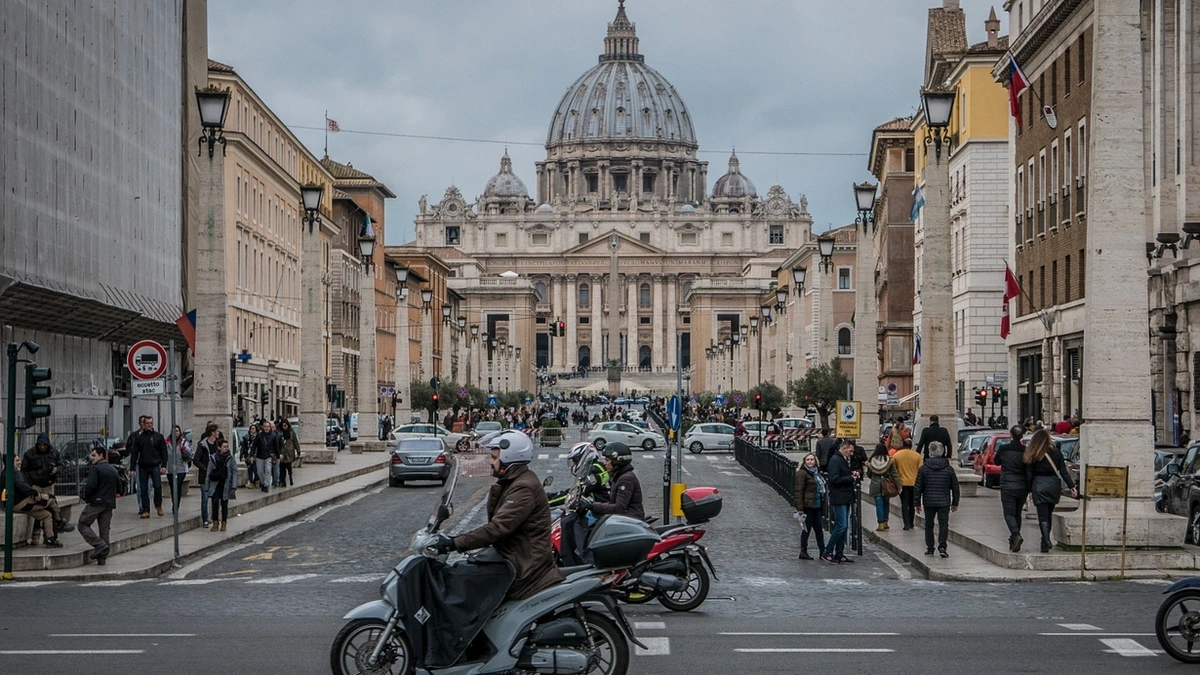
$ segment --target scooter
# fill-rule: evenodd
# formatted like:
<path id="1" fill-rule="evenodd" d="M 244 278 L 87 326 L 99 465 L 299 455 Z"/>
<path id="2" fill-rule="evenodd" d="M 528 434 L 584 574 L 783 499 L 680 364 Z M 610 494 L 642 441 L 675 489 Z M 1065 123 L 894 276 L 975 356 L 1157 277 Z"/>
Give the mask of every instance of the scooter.
<path id="1" fill-rule="evenodd" d="M 1166 653 L 1181 662 L 1193 664 L 1200 663 L 1200 577 L 1191 577 L 1174 583 L 1164 591 L 1167 597 L 1158 610 L 1155 623 L 1158 641 Z"/>
<path id="2" fill-rule="evenodd" d="M 433 549 L 440 527 L 451 516 L 456 475 L 443 493 L 441 504 L 412 542 L 411 554 L 390 572 L 381 586 L 381 599 L 361 605 L 344 616 L 347 622 L 337 635 L 330 650 L 333 675 L 363 675 L 428 673 L 436 669 L 438 675 L 477 675 L 523 671 L 559 675 L 625 675 L 630 664 L 629 642 L 643 648 L 611 593 L 612 585 L 624 575 L 619 569 L 638 562 L 662 537 L 635 519 L 611 516 L 598 523 L 593 538 L 605 543 L 596 558 L 601 567 L 586 566 L 564 569 L 566 580 L 523 600 L 503 601 L 514 576 L 513 567 L 490 547 L 451 562 Z M 671 586 L 675 579 L 650 577 L 647 583 Z"/>

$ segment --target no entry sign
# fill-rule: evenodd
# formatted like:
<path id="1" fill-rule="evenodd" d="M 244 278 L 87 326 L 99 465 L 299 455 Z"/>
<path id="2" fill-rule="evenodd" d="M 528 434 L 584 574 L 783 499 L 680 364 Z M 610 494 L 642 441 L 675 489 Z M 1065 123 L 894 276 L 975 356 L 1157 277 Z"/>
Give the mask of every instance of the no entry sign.
<path id="1" fill-rule="evenodd" d="M 134 344 L 129 350 L 127 357 L 127 365 L 133 377 L 140 380 L 149 380 L 158 378 L 165 374 L 167 367 L 167 354 L 162 345 L 152 340 L 143 340 Z"/>

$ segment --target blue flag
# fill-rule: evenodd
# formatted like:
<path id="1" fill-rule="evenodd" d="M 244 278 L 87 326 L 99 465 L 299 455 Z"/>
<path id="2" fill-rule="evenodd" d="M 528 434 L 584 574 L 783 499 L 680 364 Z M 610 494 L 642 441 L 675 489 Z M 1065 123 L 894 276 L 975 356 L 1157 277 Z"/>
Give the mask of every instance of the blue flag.
<path id="1" fill-rule="evenodd" d="M 919 216 L 921 208 L 925 205 L 925 201 L 922 190 L 919 185 L 916 185 L 912 193 L 912 199 L 910 211 L 910 221 L 916 221 Z"/>

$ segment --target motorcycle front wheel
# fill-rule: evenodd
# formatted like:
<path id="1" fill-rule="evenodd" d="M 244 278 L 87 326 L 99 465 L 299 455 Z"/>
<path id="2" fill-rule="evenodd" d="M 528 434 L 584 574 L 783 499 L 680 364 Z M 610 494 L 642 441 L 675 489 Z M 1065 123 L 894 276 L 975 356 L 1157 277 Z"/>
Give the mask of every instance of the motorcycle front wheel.
<path id="1" fill-rule="evenodd" d="M 591 651 L 587 675 L 625 675 L 628 669 L 630 660 L 629 646 L 624 634 L 612 619 L 595 611 L 587 610 L 585 614 L 591 646 Z"/>
<path id="2" fill-rule="evenodd" d="M 1200 633 L 1200 589 L 1188 588 L 1177 592 L 1169 596 L 1159 608 L 1156 619 L 1156 632 L 1159 643 L 1167 654 L 1182 662 L 1193 664 L 1200 663 Z"/>
<path id="3" fill-rule="evenodd" d="M 678 591 L 663 592 L 659 597 L 660 603 L 669 610 L 679 612 L 690 611 L 700 606 L 708 595 L 710 584 L 709 575 L 702 563 L 694 562 L 688 566 L 688 573 L 682 577 L 684 587 Z"/>
<path id="4" fill-rule="evenodd" d="M 335 675 L 412 675 L 414 668 L 411 648 L 404 634 L 398 630 L 393 633 L 375 665 L 370 665 L 369 660 L 386 626 L 384 621 L 373 619 L 363 619 L 349 622 L 338 632 L 331 649 L 331 672 Z"/>

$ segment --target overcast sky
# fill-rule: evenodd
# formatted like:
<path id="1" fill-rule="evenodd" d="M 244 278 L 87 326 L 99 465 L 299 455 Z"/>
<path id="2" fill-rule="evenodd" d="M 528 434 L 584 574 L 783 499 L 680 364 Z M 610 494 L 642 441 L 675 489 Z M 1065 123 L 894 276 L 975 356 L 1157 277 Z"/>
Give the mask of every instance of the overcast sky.
<path id="1" fill-rule="evenodd" d="M 567 87 L 598 61 L 608 23 L 616 14 L 615 0 L 209 0 L 209 57 L 231 65 L 319 158 L 325 139 L 322 129 L 326 108 L 344 131 L 329 137 L 329 156 L 374 175 L 398 195 L 387 208 L 387 245 L 411 241 L 418 200 L 423 193 L 435 204 L 452 183 L 471 201 L 498 170 L 505 143 L 459 142 L 346 133 L 354 131 L 506 141 L 517 175 L 534 190 L 534 162 L 545 158 L 544 145 L 551 117 Z M 776 181 L 796 200 L 806 193 L 817 231 L 854 220 L 851 183 L 869 178 L 865 159 L 873 126 L 916 110 L 923 69 L 927 8 L 941 4 L 934 0 L 627 0 L 627 13 L 636 25 L 645 62 L 671 81 L 690 110 L 711 185 L 726 169 L 730 149 L 737 146 L 742 169 L 763 196 Z M 970 44 L 985 40 L 983 23 L 993 3 L 1008 33 L 1001 0 L 962 0 Z M 754 151 L 856 153 L 860 156 L 768 156 Z"/>

